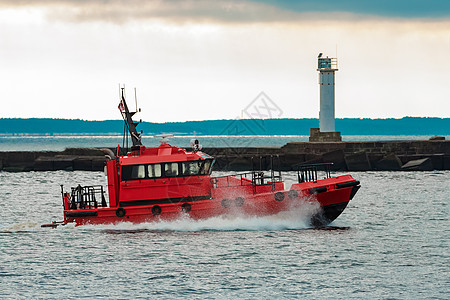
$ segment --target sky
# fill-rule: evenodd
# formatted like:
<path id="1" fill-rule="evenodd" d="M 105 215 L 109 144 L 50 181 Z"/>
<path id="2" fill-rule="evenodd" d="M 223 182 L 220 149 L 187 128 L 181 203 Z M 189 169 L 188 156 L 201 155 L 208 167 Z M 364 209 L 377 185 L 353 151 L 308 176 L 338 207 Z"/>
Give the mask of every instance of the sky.
<path id="1" fill-rule="evenodd" d="M 353 0 L 291 1 L 236 1 L 177 0 L 173 1 L 113 0 L 33 0 L 0 0 L 0 65 L 1 103 L 0 118 L 63 118 L 93 120 L 119 119 L 119 84 L 125 84 L 128 103 L 134 108 L 134 87 L 141 112 L 136 117 L 148 122 L 166 122 L 247 117 L 249 109 L 258 109 L 261 94 L 278 110 L 264 117 L 301 118 L 319 118 L 319 91 L 317 65 L 317 54 L 338 58 L 338 70 L 336 74 L 336 118 L 400 118 L 406 116 L 435 117 L 450 117 L 450 0 L 409 1 L 403 0 L 357 1 Z"/>

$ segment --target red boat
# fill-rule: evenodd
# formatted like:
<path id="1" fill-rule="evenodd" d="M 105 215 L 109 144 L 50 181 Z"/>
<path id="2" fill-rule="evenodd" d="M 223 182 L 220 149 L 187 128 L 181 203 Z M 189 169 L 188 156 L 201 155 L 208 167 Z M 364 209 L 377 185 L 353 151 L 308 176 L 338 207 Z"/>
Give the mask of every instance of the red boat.
<path id="1" fill-rule="evenodd" d="M 147 148 L 141 144 L 141 137 L 136 128 L 137 124 L 131 119 L 135 112 L 129 111 L 122 89 L 122 97 L 119 107 L 133 143 L 132 150 L 124 155 L 119 155 L 119 146 L 115 154 L 109 149 L 106 164 L 108 201 L 103 186 L 82 186 L 72 187 L 70 194 L 61 188 L 64 210 L 64 221 L 41 225 L 45 227 L 54 227 L 71 223 L 76 225 L 97 224 L 108 224 L 120 222 L 128 222 L 137 223 L 176 219 L 184 216 L 194 219 L 203 219 L 226 214 L 238 214 L 254 216 L 264 216 L 305 207 L 316 207 L 309 216 L 311 225 L 316 227 L 327 225 L 339 216 L 360 187 L 360 183 L 350 175 L 331 177 L 328 164 L 303 165 L 298 167 L 297 176 L 298 181 L 287 190 L 279 172 L 274 172 L 272 159 L 270 174 L 266 175 L 262 170 L 233 175 L 215 177 L 211 175 L 214 158 L 202 152 L 197 140 L 191 143 L 192 151 L 169 145 L 164 136 L 159 147 Z M 319 168 L 325 168 L 323 180 L 318 178 Z"/>

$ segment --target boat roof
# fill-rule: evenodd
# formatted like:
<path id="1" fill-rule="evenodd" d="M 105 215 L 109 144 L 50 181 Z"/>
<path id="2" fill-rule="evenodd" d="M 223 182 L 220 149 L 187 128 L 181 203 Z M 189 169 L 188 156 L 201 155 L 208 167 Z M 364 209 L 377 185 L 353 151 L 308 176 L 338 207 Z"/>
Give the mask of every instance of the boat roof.
<path id="1" fill-rule="evenodd" d="M 186 151 L 185 149 L 169 145 L 170 144 L 162 144 L 158 147 L 152 148 L 147 148 L 144 146 L 140 146 L 139 151 L 132 151 L 125 155 L 119 157 L 119 164 L 123 165 L 146 164 L 157 163 L 170 162 L 191 161 L 195 161 L 208 159 L 212 159 L 214 158 L 200 151 Z"/>

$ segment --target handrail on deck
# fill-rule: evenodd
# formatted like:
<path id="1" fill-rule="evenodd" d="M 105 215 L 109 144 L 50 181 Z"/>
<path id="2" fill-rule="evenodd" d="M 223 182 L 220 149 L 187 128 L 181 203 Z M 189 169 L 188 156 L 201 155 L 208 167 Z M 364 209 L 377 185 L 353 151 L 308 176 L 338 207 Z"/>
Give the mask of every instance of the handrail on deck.
<path id="1" fill-rule="evenodd" d="M 318 179 L 318 171 L 322 171 L 325 175 L 324 179 L 329 178 L 331 177 L 331 173 L 330 169 L 333 164 L 334 163 L 318 163 L 314 164 L 302 164 L 296 165 L 297 169 L 297 175 L 298 181 L 299 183 L 306 182 L 317 181 Z"/>
<path id="2" fill-rule="evenodd" d="M 100 200 L 101 202 L 101 207 L 107 207 L 107 203 L 105 198 L 103 186 L 99 185 L 87 186 L 83 186 L 79 185 L 76 187 L 72 187 L 70 197 L 70 209 L 86 209 L 97 208 Z"/>
<path id="3" fill-rule="evenodd" d="M 264 176 L 264 172 L 260 171 L 251 171 L 253 172 L 248 172 L 231 175 L 227 175 L 214 177 L 210 178 L 214 188 L 223 187 L 227 187 L 238 186 L 230 184 L 230 178 L 233 177 L 239 179 L 239 186 L 249 185 L 251 184 L 253 188 L 253 194 L 256 194 L 256 186 L 268 185 L 268 184 L 272 185 L 272 190 L 276 189 L 275 188 L 275 181 L 282 181 L 281 175 L 275 175 L 272 171 L 270 176 Z M 218 181 L 222 178 L 226 178 L 227 181 L 226 186 L 218 186 Z"/>

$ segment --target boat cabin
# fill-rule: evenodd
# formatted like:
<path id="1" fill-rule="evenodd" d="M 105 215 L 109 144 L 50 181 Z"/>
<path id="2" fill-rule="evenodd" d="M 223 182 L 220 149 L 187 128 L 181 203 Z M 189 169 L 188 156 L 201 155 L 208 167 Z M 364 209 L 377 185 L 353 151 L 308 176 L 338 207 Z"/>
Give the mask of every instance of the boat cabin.
<path id="1" fill-rule="evenodd" d="M 114 200 L 110 198 L 110 206 L 118 206 L 122 207 L 129 206 L 144 205 L 209 199 L 211 195 L 211 187 L 210 176 L 214 159 L 210 156 L 199 151 L 187 151 L 181 148 L 171 146 L 167 144 L 162 144 L 156 148 L 147 148 L 143 146 L 135 147 L 131 152 L 124 156 L 119 156 L 117 160 L 107 160 L 107 165 L 109 194 L 115 194 Z M 118 174 L 111 177 L 110 174 Z"/>

